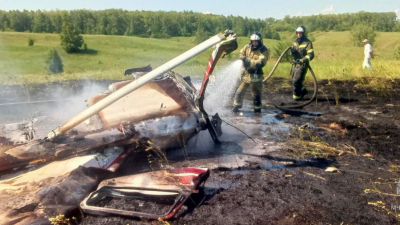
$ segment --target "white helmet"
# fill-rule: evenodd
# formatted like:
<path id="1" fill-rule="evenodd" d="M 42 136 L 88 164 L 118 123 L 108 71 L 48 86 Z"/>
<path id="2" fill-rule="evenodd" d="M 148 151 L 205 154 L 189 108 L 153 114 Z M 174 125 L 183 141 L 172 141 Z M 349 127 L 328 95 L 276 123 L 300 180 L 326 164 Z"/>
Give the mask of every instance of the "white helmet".
<path id="1" fill-rule="evenodd" d="M 260 41 L 262 38 L 260 33 L 258 32 L 256 32 L 252 34 L 250 38 L 251 41 Z"/>
<path id="2" fill-rule="evenodd" d="M 305 31 L 304 27 L 302 26 L 299 27 L 295 29 L 297 30 L 294 30 L 298 33 L 304 33 Z"/>

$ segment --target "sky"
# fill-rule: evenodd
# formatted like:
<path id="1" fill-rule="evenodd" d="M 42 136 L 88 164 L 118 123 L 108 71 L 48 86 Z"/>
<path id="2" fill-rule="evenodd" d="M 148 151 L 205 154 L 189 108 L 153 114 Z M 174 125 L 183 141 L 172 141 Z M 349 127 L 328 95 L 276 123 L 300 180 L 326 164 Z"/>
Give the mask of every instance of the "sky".
<path id="1" fill-rule="evenodd" d="M 191 11 L 203 13 L 209 13 L 228 16 L 229 15 L 263 19 L 270 17 L 281 19 L 286 15 L 295 16 L 303 16 L 321 14 L 331 14 L 352 13 L 361 11 L 374 12 L 396 12 L 399 20 L 400 18 L 400 0 L 365 0 L 361 1 L 357 0 L 311 0 L 305 1 L 297 0 L 265 0 L 261 1 L 255 0 L 251 1 L 243 0 L 202 0 L 202 1 L 188 0 L 94 0 L 0 0 L 0 10 L 52 10 L 59 9 L 64 10 L 83 9 L 100 10 L 113 8 L 129 10 L 172 11 Z"/>

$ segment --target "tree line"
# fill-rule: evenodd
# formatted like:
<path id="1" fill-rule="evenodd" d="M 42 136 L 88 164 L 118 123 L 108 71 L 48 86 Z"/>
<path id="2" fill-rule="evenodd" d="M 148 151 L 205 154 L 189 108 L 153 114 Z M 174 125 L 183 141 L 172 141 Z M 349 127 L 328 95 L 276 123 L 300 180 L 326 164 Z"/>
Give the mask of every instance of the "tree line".
<path id="1" fill-rule="evenodd" d="M 77 10 L 67 11 L 63 10 L 47 11 L 34 11 L 22 10 L 0 11 L 0 30 L 5 31 L 29 32 L 42 33 L 61 33 L 63 21 L 66 17 L 70 20 L 77 32 L 84 34 L 121 35 L 161 38 L 166 38 L 174 36 L 195 36 L 196 33 L 203 32 L 208 35 L 212 35 L 227 29 L 232 29 L 240 36 L 248 36 L 255 31 L 260 31 L 265 38 L 276 39 L 280 39 L 278 31 L 293 31 L 295 27 L 303 24 L 311 31 L 326 31 L 330 30 L 339 31 L 351 30 L 354 25 L 362 23 L 371 25 L 375 31 L 400 31 L 400 22 L 396 20 L 396 15 L 394 12 L 382 13 L 361 12 L 349 14 L 328 15 L 296 16 L 292 17 L 288 16 L 279 20 L 273 18 L 259 19 L 254 19 L 238 16 L 209 15 L 188 11 L 183 12 L 145 11 L 130 11 L 119 9 L 109 9 L 100 11 L 86 10 Z"/>
<path id="2" fill-rule="evenodd" d="M 17 10 L 5 11 L 0 11 L 0 30 L 5 31 L 9 30 L 20 32 L 51 33 L 61 33 L 63 18 L 68 17 L 72 22 L 74 27 L 82 34 L 122 35 L 161 38 L 166 38 L 174 36 L 194 36 L 199 29 L 210 35 L 213 35 L 226 29 L 233 29 L 239 36 L 247 36 L 256 31 L 260 31 L 265 37 L 273 39 L 279 39 L 279 34 L 275 31 L 271 30 L 270 26 L 265 20 L 244 18 L 239 16 L 231 16 L 207 15 L 190 11 L 183 12 L 143 11 L 128 11 L 120 9 L 110 9 L 108 10 L 95 11 L 89 10 L 78 10 L 66 11 L 62 10 L 50 11 L 30 11 L 26 10 L 22 11 Z"/>
<path id="3" fill-rule="evenodd" d="M 288 16 L 285 17 L 281 20 L 276 20 L 271 23 L 271 28 L 278 31 L 284 31 L 293 30 L 293 27 L 297 26 L 301 24 L 305 25 L 309 31 L 349 31 L 355 26 L 360 24 L 364 24 L 370 26 L 373 30 L 378 31 L 387 32 L 396 31 L 400 31 L 400 20 L 396 20 L 397 16 L 395 12 L 367 12 L 361 11 L 357 13 L 333 14 L 323 15 L 301 16 L 296 16 L 292 17 Z"/>

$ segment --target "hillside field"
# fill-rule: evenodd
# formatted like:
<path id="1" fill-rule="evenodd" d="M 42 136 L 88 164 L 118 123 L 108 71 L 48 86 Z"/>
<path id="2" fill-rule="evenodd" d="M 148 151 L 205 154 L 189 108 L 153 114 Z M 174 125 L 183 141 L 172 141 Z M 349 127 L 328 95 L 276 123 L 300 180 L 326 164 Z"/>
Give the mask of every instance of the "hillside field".
<path id="1" fill-rule="evenodd" d="M 35 83 L 59 80 L 82 79 L 124 79 L 123 73 L 125 69 L 144 66 L 151 64 L 153 69 L 196 45 L 193 37 L 175 37 L 168 39 L 158 39 L 122 36 L 100 35 L 83 35 L 89 50 L 87 54 L 68 54 L 60 47 L 60 38 L 58 34 L 4 32 L 0 34 L 0 83 L 7 84 Z M 372 62 L 374 71 L 362 70 L 363 48 L 353 46 L 350 32 L 315 32 L 311 34 L 315 37 L 314 46 L 316 57 L 311 64 L 319 79 L 357 79 L 362 77 L 379 78 L 386 78 L 390 80 L 400 77 L 400 60 L 396 57 L 396 52 L 400 44 L 400 32 L 379 32 L 374 47 L 375 58 Z M 210 49 L 175 69 L 175 71 L 183 75 L 202 76 L 205 70 L 211 51 Z M 61 56 L 64 66 L 64 73 L 60 75 L 48 75 L 45 60 L 50 48 L 55 48 Z M 220 60 L 215 73 L 230 62 L 237 59 L 238 49 L 225 59 Z M 276 74 L 284 76 L 289 73 L 290 64 L 282 63 L 278 68 Z M 280 41 L 265 39 L 264 44 L 272 51 Z M 290 44 L 293 36 L 291 33 L 281 33 L 282 41 Z M 267 75 L 276 61 L 272 57 L 264 70 Z M 248 41 L 248 37 L 239 37 L 239 48 L 244 46 Z M 36 40 L 34 46 L 28 47 L 28 38 Z"/>

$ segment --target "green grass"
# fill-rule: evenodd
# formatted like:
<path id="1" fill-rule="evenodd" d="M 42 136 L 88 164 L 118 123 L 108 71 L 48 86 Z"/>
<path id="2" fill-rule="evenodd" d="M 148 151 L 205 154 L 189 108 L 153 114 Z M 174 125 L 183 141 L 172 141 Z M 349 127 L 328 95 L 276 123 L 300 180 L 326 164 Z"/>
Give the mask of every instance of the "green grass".
<path id="1" fill-rule="evenodd" d="M 62 80 L 86 78 L 99 79 L 124 79 L 123 73 L 125 69 L 144 66 L 150 64 L 155 68 L 165 63 L 196 45 L 193 37 L 185 38 L 181 37 L 168 39 L 155 39 L 134 37 L 118 36 L 88 35 L 84 35 L 84 39 L 90 49 L 96 50 L 98 54 L 68 54 L 61 48 L 60 43 L 59 35 L 55 34 L 47 34 L 15 33 L 11 32 L 9 33 L 0 33 L 0 83 L 7 83 L 43 82 L 57 80 Z M 201 76 L 204 72 L 206 68 L 208 60 L 212 50 L 210 49 L 175 69 L 176 72 L 187 75 Z M 48 51 L 55 47 L 63 61 L 64 67 L 64 73 L 60 75 L 47 75 L 47 71 L 45 61 Z M 30 47 L 28 45 L 28 38 L 35 38 L 35 45 Z M 228 60 L 221 60 L 222 66 Z"/>
<path id="2" fill-rule="evenodd" d="M 159 39 L 119 36 L 83 35 L 89 49 L 97 50 L 97 54 L 66 54 L 60 45 L 60 39 L 58 34 L 43 34 L 8 32 L 1 32 L 0 37 L 0 83 L 5 84 L 26 83 L 88 78 L 93 79 L 124 79 L 123 73 L 126 68 L 139 67 L 151 64 L 153 68 L 157 67 L 195 46 L 194 37 L 176 37 L 168 39 Z M 372 62 L 374 70 L 370 71 L 361 69 L 363 58 L 363 48 L 352 46 L 350 32 L 314 32 L 313 35 L 315 39 L 314 48 L 316 56 L 311 65 L 317 75 L 317 79 L 359 79 L 365 77 L 392 80 L 400 77 L 400 60 L 396 59 L 395 52 L 400 43 L 400 32 L 379 33 L 374 46 L 375 58 Z M 173 70 L 183 75 L 202 76 L 204 72 L 212 50 L 210 49 Z M 64 73 L 59 75 L 47 75 L 45 60 L 48 51 L 55 47 L 62 59 L 64 66 Z M 220 60 L 216 68 L 216 72 L 231 61 L 236 60 L 240 48 L 250 41 L 245 37 L 239 37 L 239 49 L 233 52 L 231 57 Z M 290 63 L 281 63 L 276 72 L 276 76 L 289 76 Z M 279 40 L 264 40 L 265 45 L 272 50 L 277 45 Z M 270 59 L 264 71 L 267 75 L 275 63 L 275 59 Z M 292 40 L 293 34 L 287 32 L 280 34 L 283 40 Z M 34 46 L 28 46 L 29 37 L 35 40 Z"/>
<path id="3" fill-rule="evenodd" d="M 394 79 L 400 79 L 400 60 L 396 59 L 396 50 L 400 44 L 400 32 L 380 32 L 373 47 L 375 58 L 372 60 L 373 70 L 362 69 L 363 57 L 363 47 L 356 47 L 352 45 L 350 32 L 316 32 L 312 34 L 316 40 L 313 42 L 315 54 L 315 59 L 310 63 L 318 79 L 361 80 L 363 81 L 362 85 L 369 85 L 377 89 L 386 89 Z M 278 68 L 275 75 L 280 76 L 289 76 L 290 67 L 290 63 L 281 63 Z M 267 73 L 271 70 L 275 60 L 271 59 L 265 71 Z M 280 36 L 288 40 L 292 36 L 286 33 Z M 268 39 L 265 45 L 273 47 L 275 42 L 271 42 L 271 45 L 268 45 L 269 41 Z M 312 77 L 307 75 L 306 80 Z"/>

